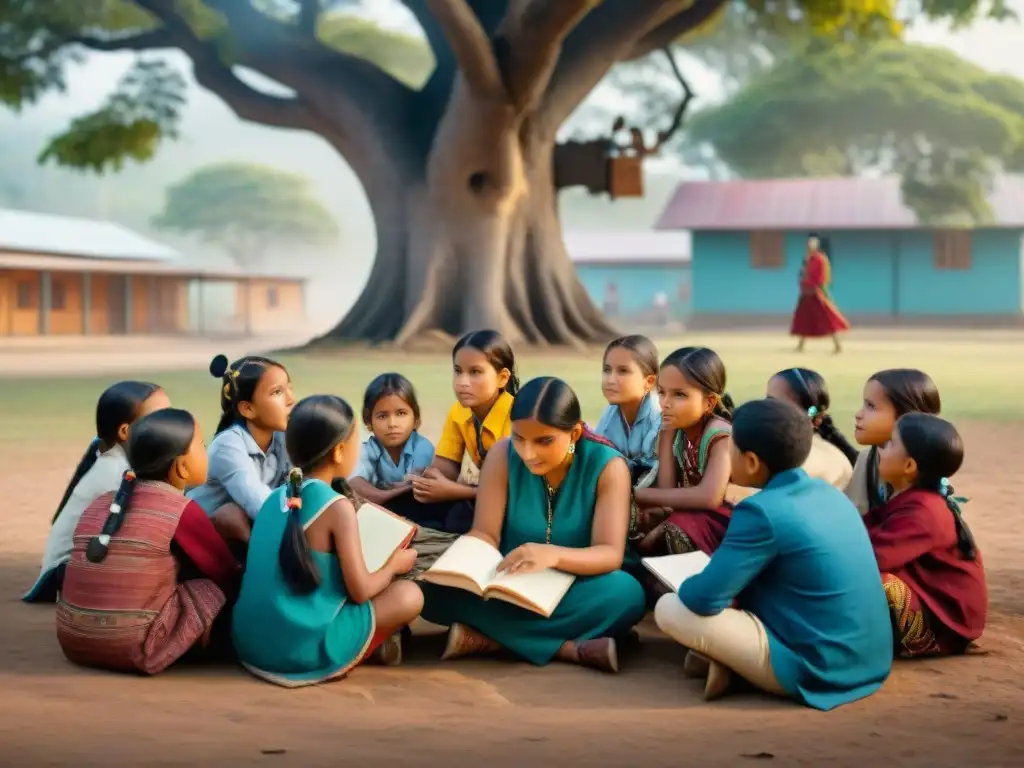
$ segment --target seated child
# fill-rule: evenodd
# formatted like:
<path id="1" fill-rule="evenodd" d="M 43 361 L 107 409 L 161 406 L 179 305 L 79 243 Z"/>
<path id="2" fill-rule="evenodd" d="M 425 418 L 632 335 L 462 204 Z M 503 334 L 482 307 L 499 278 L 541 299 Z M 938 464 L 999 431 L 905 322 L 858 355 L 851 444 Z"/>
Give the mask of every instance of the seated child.
<path id="1" fill-rule="evenodd" d="M 924 372 L 913 369 L 888 369 L 874 374 L 865 384 L 862 407 L 855 416 L 855 439 L 859 445 L 870 447 L 858 456 L 851 479 L 846 488 L 846 494 L 864 516 L 869 510 L 884 504 L 890 492 L 878 475 L 878 449 L 889 441 L 896 421 L 905 414 L 915 412 L 938 415 L 941 409 L 941 399 L 934 381 Z"/>
<path id="2" fill-rule="evenodd" d="M 937 416 L 910 412 L 899 419 L 888 443 L 879 450 L 879 476 L 892 490 L 891 498 L 864 518 L 882 577 L 897 642 L 896 652 L 901 658 L 962 653 L 984 631 L 988 599 L 984 567 L 972 535 L 961 515 L 959 504 L 965 500 L 956 498 L 949 480 L 963 463 L 963 443 L 953 425 Z"/>
<path id="3" fill-rule="evenodd" d="M 132 427 L 125 450 L 132 469 L 125 472 L 117 492 L 102 495 L 87 507 L 75 531 L 74 545 L 57 608 L 57 638 L 66 657 L 74 663 L 97 668 L 157 674 L 193 649 L 209 646 L 217 617 L 236 592 L 241 568 L 201 508 L 183 494 L 186 486 L 203 482 L 208 464 L 201 430 L 189 412 L 166 407 L 141 418 Z"/>
<path id="4" fill-rule="evenodd" d="M 467 333 L 453 347 L 453 388 L 458 402 L 450 409 L 437 444 L 433 463 L 421 476 L 412 478 L 414 499 L 421 504 L 447 504 L 445 519 L 437 528 L 446 533 L 466 533 L 472 525 L 480 469 L 488 452 L 497 442 L 510 434 L 511 426 L 509 412 L 519 387 L 514 354 L 510 344 L 496 331 L 481 330 Z M 472 480 L 463 477 L 463 464 L 467 454 L 472 466 Z"/>
<path id="5" fill-rule="evenodd" d="M 814 429 L 811 451 L 803 468 L 812 477 L 817 477 L 842 490 L 848 485 L 853 472 L 853 465 L 858 457 L 858 452 L 836 427 L 828 413 L 830 398 L 826 382 L 820 374 L 812 370 L 801 368 L 789 368 L 776 373 L 768 382 L 767 397 L 788 401 L 807 413 Z"/>
<path id="6" fill-rule="evenodd" d="M 189 491 L 189 497 L 198 503 L 212 519 L 217 529 L 227 541 L 244 546 L 248 539 L 252 522 L 272 490 L 283 484 L 290 468 L 282 436 L 294 401 L 290 378 L 285 368 L 275 361 L 263 357 L 247 356 L 229 365 L 226 356 L 218 355 L 211 362 L 210 373 L 221 380 L 221 415 L 214 438 L 209 448 L 209 474 L 205 484 Z"/>
<path id="7" fill-rule="evenodd" d="M 128 437 L 131 424 L 149 413 L 169 406 L 170 402 L 165 392 L 156 384 L 136 381 L 122 381 L 107 388 L 99 398 L 96 411 L 96 435 L 76 468 L 55 514 L 45 547 L 40 575 L 34 585 L 23 597 L 24 602 L 55 602 L 62 586 L 65 566 L 71 555 L 73 534 L 86 507 L 99 496 L 117 489 L 124 473 L 129 467 L 123 446 Z"/>
<path id="8" fill-rule="evenodd" d="M 655 609 L 657 626 L 687 648 L 700 648 L 706 659 L 691 651 L 684 668 L 693 675 L 706 672 L 705 699 L 724 694 L 733 672 L 762 690 L 794 699 L 816 709 L 827 710 L 872 694 L 886 680 L 892 665 L 892 637 L 882 585 L 867 536 L 855 508 L 840 491 L 822 481 L 808 477 L 803 469 L 812 441 L 812 428 L 804 412 L 780 400 L 756 400 L 744 405 L 735 412 L 732 436 L 732 469 L 734 482 L 763 489 L 736 506 L 725 539 L 702 572 L 684 581 L 677 593 L 661 597 Z"/>
<path id="9" fill-rule="evenodd" d="M 657 379 L 662 416 L 662 431 L 659 440 L 659 467 L 656 487 L 637 489 L 634 497 L 648 523 L 659 513 L 668 513 L 668 519 L 655 526 L 637 546 L 642 551 L 666 550 L 670 553 L 684 553 L 699 549 L 709 554 L 717 548 L 726 530 L 731 512 L 726 496 L 730 476 L 729 441 L 732 399 L 725 391 L 726 375 L 724 363 L 714 351 L 704 347 L 686 347 L 674 351 L 663 362 Z"/>
<path id="10" fill-rule="evenodd" d="M 359 433 L 353 411 L 345 401 L 330 395 L 315 395 L 298 402 L 288 422 L 286 436 L 288 452 L 294 466 L 286 486 L 271 493 L 254 523 L 240 595 L 233 612 L 232 635 L 238 655 L 246 669 L 260 678 L 290 688 L 341 678 L 375 651 L 383 662 L 397 665 L 401 660 L 400 630 L 419 615 L 424 599 L 417 583 L 393 580 L 411 569 L 417 556 L 414 550 L 398 550 L 379 571 L 368 573 L 360 540 L 355 506 L 350 499 L 331 489 L 335 482 L 348 492 L 345 478 L 351 474 L 359 457 Z"/>
<path id="11" fill-rule="evenodd" d="M 658 462 L 658 440 L 662 425 L 662 414 L 656 394 L 651 393 L 656 387 L 658 375 L 658 359 L 656 346 L 646 337 L 641 335 L 629 335 L 613 340 L 606 348 L 603 359 L 602 392 L 609 404 L 593 431 L 609 440 L 627 459 L 634 487 L 648 487 L 656 481 Z"/>

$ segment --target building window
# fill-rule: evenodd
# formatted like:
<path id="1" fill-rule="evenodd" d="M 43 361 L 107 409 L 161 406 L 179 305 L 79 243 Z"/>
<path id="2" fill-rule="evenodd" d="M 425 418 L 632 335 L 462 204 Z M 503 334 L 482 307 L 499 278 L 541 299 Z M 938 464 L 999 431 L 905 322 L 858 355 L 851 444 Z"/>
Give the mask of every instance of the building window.
<path id="1" fill-rule="evenodd" d="M 969 270 L 972 265 L 972 239 L 970 230 L 949 230 L 935 232 L 933 238 L 933 264 L 935 269 L 944 270 Z"/>
<path id="2" fill-rule="evenodd" d="M 750 232 L 749 246 L 750 250 L 750 267 L 757 269 L 782 269 L 785 265 L 785 238 L 783 232 L 769 231 Z"/>
<path id="3" fill-rule="evenodd" d="M 267 307 L 270 309 L 276 309 L 279 305 L 279 300 L 278 289 L 275 287 L 269 287 L 267 290 Z"/>
<path id="4" fill-rule="evenodd" d="M 16 296 L 16 302 L 18 310 L 31 310 L 34 306 L 35 284 L 27 281 L 21 281 L 17 283 Z"/>
<path id="5" fill-rule="evenodd" d="M 51 310 L 61 311 L 66 309 L 67 301 L 67 295 L 66 284 L 61 281 L 54 281 L 51 285 L 51 302 L 50 306 Z"/>

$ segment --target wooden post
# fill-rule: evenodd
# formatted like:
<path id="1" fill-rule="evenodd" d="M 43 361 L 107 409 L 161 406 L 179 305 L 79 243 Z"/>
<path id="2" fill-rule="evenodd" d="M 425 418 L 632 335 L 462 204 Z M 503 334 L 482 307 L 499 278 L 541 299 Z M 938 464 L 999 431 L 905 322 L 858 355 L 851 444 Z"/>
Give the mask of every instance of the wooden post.
<path id="1" fill-rule="evenodd" d="M 123 276 L 124 286 L 124 307 L 125 335 L 132 335 L 134 330 L 132 321 L 133 317 L 133 313 L 132 279 L 130 275 Z"/>
<path id="2" fill-rule="evenodd" d="M 199 276 L 196 281 L 197 285 L 196 315 L 195 331 L 198 335 L 202 335 L 204 331 L 204 317 L 205 313 L 204 300 L 204 284 L 202 276 Z"/>
<path id="3" fill-rule="evenodd" d="M 246 278 L 244 282 L 245 288 L 244 294 L 245 296 L 245 332 L 247 336 L 251 338 L 253 334 L 252 323 L 252 297 L 253 291 L 251 278 Z"/>
<path id="4" fill-rule="evenodd" d="M 92 307 L 91 296 L 91 273 L 83 272 L 81 278 L 82 302 L 82 331 L 83 335 L 90 335 L 91 331 L 91 311 Z"/>
<path id="5" fill-rule="evenodd" d="M 52 301 L 52 288 L 51 273 L 47 271 L 40 272 L 40 294 L 39 317 L 39 334 L 46 337 L 50 332 L 50 317 Z"/>

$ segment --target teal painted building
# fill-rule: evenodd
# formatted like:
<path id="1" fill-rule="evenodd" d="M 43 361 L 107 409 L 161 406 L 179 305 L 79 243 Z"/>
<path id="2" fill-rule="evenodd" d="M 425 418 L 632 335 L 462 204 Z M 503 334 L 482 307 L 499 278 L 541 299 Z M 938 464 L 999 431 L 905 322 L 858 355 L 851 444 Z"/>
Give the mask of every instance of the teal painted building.
<path id="1" fill-rule="evenodd" d="M 690 230 L 692 239 L 693 311 L 695 318 L 729 317 L 735 319 L 790 315 L 796 303 L 799 272 L 809 232 L 816 232 L 830 241 L 833 298 L 842 311 L 851 318 L 904 321 L 974 319 L 1024 321 L 1024 177 L 1008 176 L 997 179 L 990 200 L 995 222 L 988 228 L 943 230 L 920 227 L 913 213 L 903 205 L 898 179 L 810 179 L 721 182 L 686 182 L 680 185 L 658 223 L 659 230 Z"/>
<path id="2" fill-rule="evenodd" d="M 681 321 L 691 312 L 691 242 L 689 233 L 637 231 L 633 232 L 570 232 L 565 235 L 566 248 L 575 265 L 580 280 L 593 301 L 609 318 L 633 323 L 658 325 Z"/>

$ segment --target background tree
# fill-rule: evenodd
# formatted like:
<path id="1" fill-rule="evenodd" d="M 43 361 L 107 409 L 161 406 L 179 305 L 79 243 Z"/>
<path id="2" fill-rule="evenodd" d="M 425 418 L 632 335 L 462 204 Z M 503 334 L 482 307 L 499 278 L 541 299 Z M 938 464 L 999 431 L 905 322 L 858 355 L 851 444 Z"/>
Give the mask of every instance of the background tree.
<path id="1" fill-rule="evenodd" d="M 701 27 L 727 4 L 720 0 L 401 0 L 421 25 L 436 64 L 421 88 L 411 87 L 368 60 L 330 45 L 324 33 L 332 13 L 321 0 L 27 0 L 0 5 L 0 97 L 17 106 L 60 84 L 71 54 L 82 49 L 150 51 L 175 47 L 190 57 L 197 82 L 219 95 L 242 119 L 320 134 L 346 159 L 365 188 L 375 219 L 379 252 L 364 293 L 331 337 L 402 341 L 434 327 L 455 333 L 470 327 L 493 326 L 517 341 L 572 343 L 600 340 L 612 332 L 578 280 L 564 247 L 557 215 L 553 157 L 558 128 L 617 62 L 640 58 Z M 145 159 L 176 127 L 180 93 L 172 73 L 147 59 L 147 68 L 136 73 L 101 110 L 77 120 L 50 144 L 43 156 L 71 166 L 107 169 L 126 156 Z M 795 24 L 840 38 L 896 34 L 895 2 L 797 0 L 775 3 L 747 0 L 746 5 L 768 29 Z M 967 20 L 980 13 L 1003 13 L 1000 0 L 922 0 L 909 10 L 917 17 Z M 287 96 L 255 88 L 238 75 L 238 66 L 257 71 L 290 90 Z"/>
<path id="2" fill-rule="evenodd" d="M 922 220 L 931 223 L 986 223 L 991 215 L 987 199 L 992 176 L 1001 171 L 1024 171 L 1024 83 L 1016 78 L 990 73 L 946 49 L 891 41 L 837 45 L 832 41 L 813 41 L 806 49 L 794 52 L 769 69 L 751 78 L 743 88 L 722 104 L 700 111 L 688 121 L 684 147 L 708 147 L 735 174 L 745 177 L 847 176 L 876 171 L 902 175 L 904 200 Z"/>
<path id="3" fill-rule="evenodd" d="M 222 163 L 201 168 L 167 190 L 164 209 L 154 218 L 153 226 L 187 235 L 194 235 L 223 247 L 240 266 L 260 265 L 269 248 L 285 245 L 330 243 L 338 237 L 338 227 L 331 215 L 312 193 L 308 181 L 300 176 L 268 167 L 239 163 Z"/>

